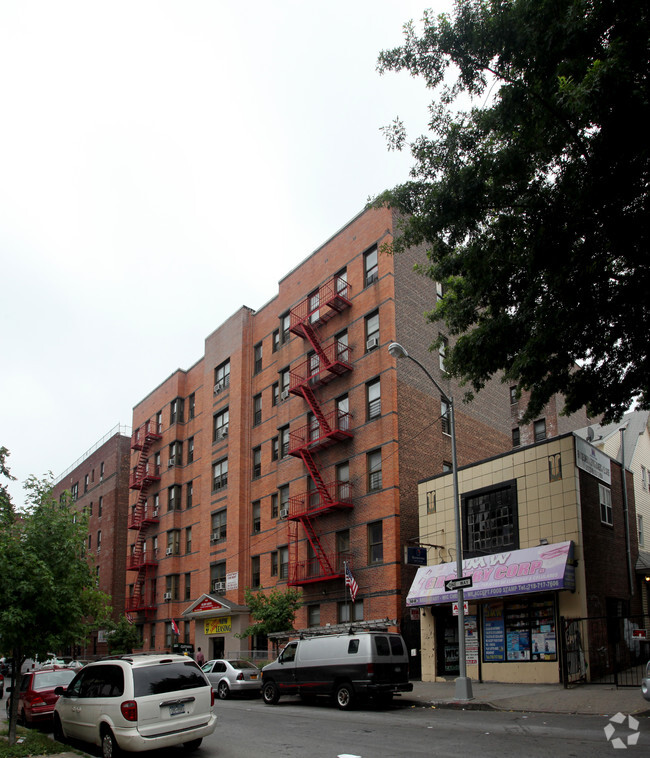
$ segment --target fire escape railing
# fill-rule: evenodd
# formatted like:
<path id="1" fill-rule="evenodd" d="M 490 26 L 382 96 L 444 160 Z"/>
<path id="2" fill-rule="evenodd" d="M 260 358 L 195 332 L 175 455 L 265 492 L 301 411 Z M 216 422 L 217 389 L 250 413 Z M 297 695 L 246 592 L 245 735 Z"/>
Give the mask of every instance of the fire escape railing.
<path id="1" fill-rule="evenodd" d="M 289 432 L 289 454 L 302 459 L 313 484 L 307 492 L 289 497 L 289 552 L 288 585 L 299 585 L 343 577 L 345 559 L 351 563 L 351 556 L 331 552 L 324 549 L 314 523 L 323 514 L 353 507 L 349 482 L 337 481 L 325 483 L 314 454 L 330 446 L 353 437 L 350 414 L 337 409 L 324 414 L 313 388 L 321 387 L 352 370 L 348 345 L 336 340 L 324 347 L 317 328 L 351 305 L 348 295 L 349 287 L 344 278 L 334 276 L 290 311 L 290 331 L 306 340 L 314 350 L 307 359 L 290 370 L 290 392 L 305 399 L 312 415 L 307 424 Z M 299 529 L 301 525 L 311 548 L 311 555 L 305 560 L 299 560 Z"/>
<path id="2" fill-rule="evenodd" d="M 127 570 L 137 572 L 132 594 L 126 599 L 126 612 L 137 612 L 152 613 L 156 606 L 155 599 L 147 589 L 150 585 L 149 579 L 156 575 L 157 563 L 156 550 L 146 550 L 147 533 L 150 527 L 158 522 L 158 509 L 150 506 L 147 501 L 149 488 L 155 482 L 160 480 L 160 467 L 149 461 L 149 454 L 154 443 L 162 437 L 158 422 L 150 419 L 132 433 L 131 449 L 140 452 L 136 465 L 130 475 L 129 488 L 138 492 L 137 498 L 129 516 L 128 529 L 138 531 L 132 552 L 127 561 Z"/>

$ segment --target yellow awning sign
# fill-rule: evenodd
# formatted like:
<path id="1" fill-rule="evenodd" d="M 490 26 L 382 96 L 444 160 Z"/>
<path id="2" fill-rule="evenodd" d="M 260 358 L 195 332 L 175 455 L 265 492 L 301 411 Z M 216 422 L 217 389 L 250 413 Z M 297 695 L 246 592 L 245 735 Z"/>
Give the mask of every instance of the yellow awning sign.
<path id="1" fill-rule="evenodd" d="M 225 616 L 227 617 L 222 617 L 206 619 L 204 623 L 204 633 L 207 635 L 228 633 L 232 632 L 232 625 L 231 616 Z"/>

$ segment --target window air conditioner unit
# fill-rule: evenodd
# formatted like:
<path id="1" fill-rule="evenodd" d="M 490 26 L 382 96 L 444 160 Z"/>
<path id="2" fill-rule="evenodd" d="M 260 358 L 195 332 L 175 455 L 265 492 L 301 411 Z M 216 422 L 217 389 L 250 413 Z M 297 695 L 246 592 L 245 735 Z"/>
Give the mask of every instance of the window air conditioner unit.
<path id="1" fill-rule="evenodd" d="M 366 344 L 366 348 L 367 350 L 371 350 L 378 347 L 379 345 L 379 341 L 378 337 L 372 337 L 367 340 Z"/>
<path id="2" fill-rule="evenodd" d="M 289 398 L 289 391 L 287 388 L 280 393 L 280 400 L 283 401 Z"/>
<path id="3" fill-rule="evenodd" d="M 280 510 L 280 517 L 281 519 L 285 519 L 288 517 L 289 513 L 289 509 L 287 508 L 283 508 L 281 509 Z"/>
<path id="4" fill-rule="evenodd" d="M 211 536 L 211 541 L 213 542 L 217 542 L 219 538 L 219 536 L 218 532 L 213 532 Z"/>
<path id="5" fill-rule="evenodd" d="M 220 430 L 220 437 L 223 439 L 227 437 L 228 435 L 228 427 L 226 426 Z"/>
<path id="6" fill-rule="evenodd" d="M 164 595 L 164 600 L 167 601 L 171 601 L 172 597 L 172 593 L 170 592 L 165 592 Z"/>
<path id="7" fill-rule="evenodd" d="M 168 467 L 173 467 L 175 464 L 175 458 L 170 458 L 168 461 Z"/>
<path id="8" fill-rule="evenodd" d="M 218 592 L 225 592 L 226 590 L 226 585 L 225 581 L 223 581 L 217 580 L 213 582 L 213 591 Z"/>
<path id="9" fill-rule="evenodd" d="M 168 547 L 166 550 L 166 555 L 169 556 L 173 555 L 173 549 L 172 547 Z"/>
<path id="10" fill-rule="evenodd" d="M 220 382 L 214 385 L 214 389 L 213 391 L 215 395 L 220 393 L 224 388 L 224 382 Z"/>
<path id="11" fill-rule="evenodd" d="M 157 518 L 158 516 L 158 510 L 156 507 L 154 510 L 153 508 L 152 516 L 153 518 Z"/>

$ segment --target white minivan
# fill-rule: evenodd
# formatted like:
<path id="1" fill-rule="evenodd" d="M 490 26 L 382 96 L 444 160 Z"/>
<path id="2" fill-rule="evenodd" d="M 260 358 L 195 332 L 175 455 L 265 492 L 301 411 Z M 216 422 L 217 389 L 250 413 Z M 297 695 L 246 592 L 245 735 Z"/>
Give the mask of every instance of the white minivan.
<path id="1" fill-rule="evenodd" d="M 143 654 L 114 657 L 90 663 L 83 667 L 66 688 L 59 687 L 55 691 L 59 696 L 54 713 L 54 736 L 60 741 L 75 739 L 101 746 L 103 758 L 113 758 L 121 750 L 138 752 L 182 744 L 189 749 L 197 748 L 204 737 L 210 735 L 216 727 L 216 716 L 213 711 L 214 693 L 211 685 L 197 664 L 188 656 Z"/>

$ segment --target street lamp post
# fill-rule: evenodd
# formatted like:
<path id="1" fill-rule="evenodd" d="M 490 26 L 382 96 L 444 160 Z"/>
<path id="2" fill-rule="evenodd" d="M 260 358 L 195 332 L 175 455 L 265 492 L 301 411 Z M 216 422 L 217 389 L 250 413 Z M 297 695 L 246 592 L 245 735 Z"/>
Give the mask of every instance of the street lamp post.
<path id="1" fill-rule="evenodd" d="M 463 577 L 460 510 L 455 425 L 455 418 L 453 398 L 446 393 L 422 363 L 409 354 L 403 346 L 395 341 L 388 346 L 389 353 L 395 358 L 408 358 L 421 368 L 434 385 L 447 405 L 452 447 L 452 468 L 456 549 L 457 565 L 457 579 Z M 459 654 L 459 675 L 455 683 L 455 695 L 458 700 L 469 700 L 473 699 L 471 680 L 467 675 L 466 664 L 464 595 L 463 588 L 458 588 L 458 632 Z"/>

